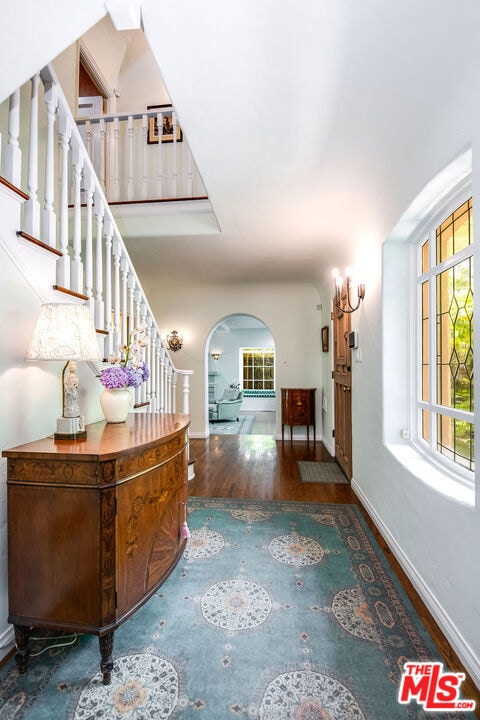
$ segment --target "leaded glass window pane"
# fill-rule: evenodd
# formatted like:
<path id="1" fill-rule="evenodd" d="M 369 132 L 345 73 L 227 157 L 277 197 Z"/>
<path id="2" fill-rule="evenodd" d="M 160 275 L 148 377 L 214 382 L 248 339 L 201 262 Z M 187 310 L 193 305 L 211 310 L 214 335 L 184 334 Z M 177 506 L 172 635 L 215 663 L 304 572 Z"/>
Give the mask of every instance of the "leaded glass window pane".
<path id="1" fill-rule="evenodd" d="M 432 246 L 428 238 L 422 241 L 420 247 L 420 274 L 419 283 L 420 305 L 419 329 L 421 346 L 419 360 L 421 364 L 419 379 L 419 435 L 432 451 L 469 470 L 474 471 L 474 433 L 473 414 L 474 410 L 473 325 L 474 300 L 473 291 L 473 247 L 472 201 L 470 198 L 448 216 L 434 231 L 431 236 L 435 238 L 435 258 L 431 257 Z M 436 330 L 432 332 L 434 321 Z"/>

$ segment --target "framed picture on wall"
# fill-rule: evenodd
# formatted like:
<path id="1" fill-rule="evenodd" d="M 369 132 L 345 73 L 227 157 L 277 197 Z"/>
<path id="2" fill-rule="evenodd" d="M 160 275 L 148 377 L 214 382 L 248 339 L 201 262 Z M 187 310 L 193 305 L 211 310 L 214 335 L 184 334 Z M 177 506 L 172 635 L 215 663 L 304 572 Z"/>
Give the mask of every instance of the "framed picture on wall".
<path id="1" fill-rule="evenodd" d="M 148 136 L 147 140 L 148 144 L 157 144 L 161 136 L 161 143 L 171 143 L 174 141 L 173 112 L 171 105 L 161 105 L 157 106 L 147 106 L 147 110 L 158 110 L 162 115 L 162 126 L 160 134 L 159 132 L 157 115 L 148 117 Z M 177 122 L 176 133 L 176 142 L 183 142 L 183 134 L 179 124 Z"/>
<path id="2" fill-rule="evenodd" d="M 322 347 L 322 351 L 324 352 L 328 352 L 329 348 L 329 328 L 328 326 L 324 326 L 321 330 Z"/>

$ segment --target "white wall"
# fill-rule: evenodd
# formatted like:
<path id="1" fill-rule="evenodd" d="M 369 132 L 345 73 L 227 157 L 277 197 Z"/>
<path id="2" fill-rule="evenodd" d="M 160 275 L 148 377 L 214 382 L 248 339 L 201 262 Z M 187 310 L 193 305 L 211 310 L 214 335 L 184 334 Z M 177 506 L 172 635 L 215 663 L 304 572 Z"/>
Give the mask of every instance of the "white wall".
<path id="1" fill-rule="evenodd" d="M 41 300 L 37 290 L 27 281 L 8 251 L 11 244 L 19 243 L 14 232 L 20 226 L 18 202 L 10 198 L 0 189 L 0 302 L 1 306 L 0 321 L 0 404 L 2 415 L 0 426 L 0 451 L 49 435 L 55 430 L 56 420 L 62 413 L 62 400 L 61 377 L 63 362 L 25 362 L 24 357 L 40 308 Z M 7 623 L 8 609 L 7 576 L 6 459 L 0 458 L 0 658 L 12 647 L 12 627 Z M 79 362 L 77 368 L 80 384 L 79 403 L 86 422 L 94 422 L 102 418 L 98 397 L 103 388 L 88 366 Z M 54 276 L 49 278 L 41 252 L 33 248 L 25 252 L 31 255 L 31 268 L 36 268 L 38 276 L 35 280 L 46 289 L 53 284 Z M 25 267 L 26 260 L 22 259 L 21 266 Z"/>
<path id="2" fill-rule="evenodd" d="M 321 398 L 322 368 L 323 361 L 320 338 L 321 314 L 316 308 L 319 301 L 318 291 L 311 285 L 299 283 L 224 285 L 211 286 L 191 283 L 183 287 L 179 293 L 176 285 L 163 278 L 160 282 L 143 268 L 140 254 L 133 259 L 151 307 L 158 320 L 160 329 L 164 338 L 173 328 L 184 334 L 184 347 L 173 359 L 178 368 L 195 370 L 191 382 L 191 437 L 204 437 L 208 427 L 208 340 L 211 332 L 220 320 L 231 314 L 246 314 L 255 316 L 267 325 L 274 339 L 277 365 L 277 387 L 317 387 L 317 398 Z M 321 437 L 322 427 L 321 401 L 317 405 L 317 437 Z M 276 397 L 277 434 L 281 433 L 280 397 Z M 298 437 L 305 437 L 305 428 L 298 428 Z"/>
<path id="3" fill-rule="evenodd" d="M 94 59 L 95 64 L 109 90 L 116 93 L 111 102 L 116 106 L 109 109 L 113 112 L 136 112 L 147 109 L 148 105 L 169 104 L 170 100 L 157 65 L 150 50 L 143 31 L 137 30 L 117 32 L 109 15 L 107 15 L 82 36 L 82 43 L 89 57 Z M 67 48 L 52 62 L 63 91 L 75 116 L 78 90 L 78 41 Z"/>
<path id="4" fill-rule="evenodd" d="M 407 408 L 410 389 L 407 374 L 410 346 L 414 339 L 409 321 L 408 257 L 398 244 L 386 245 L 383 287 L 389 301 L 382 300 L 382 243 L 370 249 L 365 301 L 352 317 L 352 328 L 359 330 L 362 362 L 352 362 L 353 488 L 376 523 L 475 681 L 480 687 L 480 563 L 478 549 L 480 545 L 480 525 L 478 493 L 476 507 L 473 493 L 456 488 L 439 474 L 432 480 L 432 473 L 427 464 L 420 461 L 407 442 L 401 444 L 400 429 L 409 425 Z M 395 339 L 394 349 L 386 352 Z M 389 392 L 385 395 L 382 379 Z M 324 427 L 327 436 L 330 427 Z"/>

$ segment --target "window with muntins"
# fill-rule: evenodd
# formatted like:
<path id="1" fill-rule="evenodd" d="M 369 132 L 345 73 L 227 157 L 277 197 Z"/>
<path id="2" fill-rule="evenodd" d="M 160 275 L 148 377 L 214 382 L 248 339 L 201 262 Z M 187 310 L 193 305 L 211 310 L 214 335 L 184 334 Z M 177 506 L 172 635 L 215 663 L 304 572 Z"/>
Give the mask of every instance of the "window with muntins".
<path id="1" fill-rule="evenodd" d="M 418 385 L 418 437 L 421 444 L 441 462 L 463 473 L 474 472 L 474 414 L 473 325 L 473 247 L 472 202 L 469 198 L 419 242 L 418 285 L 420 333 L 420 375 Z"/>
<path id="2" fill-rule="evenodd" d="M 241 355 L 243 386 L 243 390 L 251 390 L 262 391 L 266 390 L 270 391 L 274 391 L 275 371 L 275 359 L 274 348 L 256 347 L 245 347 L 241 349 Z"/>

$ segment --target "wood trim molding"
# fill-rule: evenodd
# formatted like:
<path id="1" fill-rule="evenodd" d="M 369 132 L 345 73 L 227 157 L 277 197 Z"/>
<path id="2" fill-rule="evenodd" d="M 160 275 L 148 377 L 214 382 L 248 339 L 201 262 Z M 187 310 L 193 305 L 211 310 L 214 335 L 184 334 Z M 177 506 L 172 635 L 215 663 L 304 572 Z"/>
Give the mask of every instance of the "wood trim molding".
<path id="1" fill-rule="evenodd" d="M 49 252 L 58 256 L 59 257 L 63 257 L 63 253 L 57 249 L 32 236 L 27 233 L 23 231 L 16 231 L 16 236 L 20 238 L 20 237 L 37 246 Z"/>
<path id="2" fill-rule="evenodd" d="M 63 287 L 58 285 L 52 285 L 53 289 L 59 292 L 87 301 L 90 300 L 88 296 Z"/>
<path id="3" fill-rule="evenodd" d="M 480 690 L 476 685 L 472 676 L 456 652 L 452 643 L 438 623 L 433 613 L 422 598 L 419 592 L 407 574 L 392 548 L 395 545 L 391 538 L 388 543 L 388 534 L 380 519 L 373 510 L 363 493 L 353 479 L 352 489 L 357 498 L 359 508 L 372 533 L 406 592 L 443 658 L 446 664 L 452 671 L 465 673 L 465 679 L 462 684 L 462 695 L 470 700 L 476 700 L 475 716 L 480 719 Z"/>
<path id="4" fill-rule="evenodd" d="M 28 200 L 29 199 L 29 195 L 16 186 L 11 183 L 7 180 L 4 177 L 0 176 L 0 185 L 4 186 L 16 194 L 24 200 Z"/>

